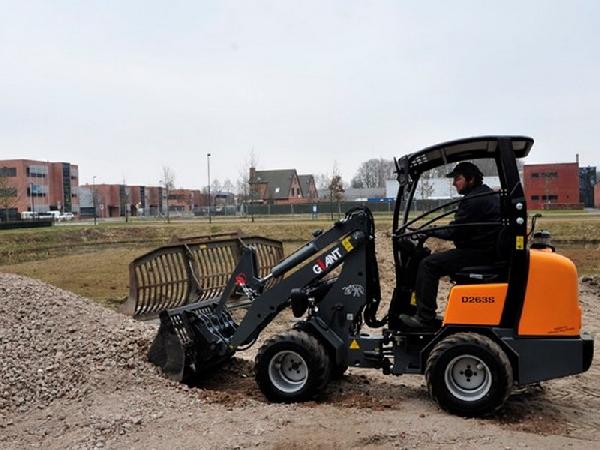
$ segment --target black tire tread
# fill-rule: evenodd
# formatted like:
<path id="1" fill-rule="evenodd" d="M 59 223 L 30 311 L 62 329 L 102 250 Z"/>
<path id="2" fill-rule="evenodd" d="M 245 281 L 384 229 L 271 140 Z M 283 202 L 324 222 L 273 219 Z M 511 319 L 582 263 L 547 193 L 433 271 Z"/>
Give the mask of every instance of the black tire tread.
<path id="1" fill-rule="evenodd" d="M 300 321 L 293 324 L 293 329 L 296 330 L 307 333 L 314 337 L 321 342 L 325 348 L 330 359 L 330 371 L 329 380 L 337 380 L 342 379 L 349 367 L 347 363 L 343 363 L 338 365 L 335 364 L 335 351 L 322 340 L 313 330 L 312 332 L 312 327 L 308 326 L 305 321 Z"/>
<path id="2" fill-rule="evenodd" d="M 326 350 L 323 345 L 317 338 L 306 332 L 294 329 L 271 337 L 260 348 L 255 358 L 255 379 L 258 385 L 267 398 L 272 401 L 289 403 L 289 402 L 310 400 L 324 389 L 329 380 L 330 372 L 330 361 Z M 272 389 L 272 385 L 268 381 L 268 375 L 263 373 L 261 361 L 272 346 L 283 343 L 290 343 L 302 347 L 307 351 L 309 358 L 307 362 L 309 365 L 309 378 L 307 387 L 298 396 L 285 396 L 280 394 Z"/>
<path id="3" fill-rule="evenodd" d="M 500 380 L 503 386 L 504 396 L 497 403 L 490 412 L 499 408 L 506 400 L 510 394 L 513 386 L 513 375 L 512 366 L 506 354 L 498 344 L 488 337 L 478 333 L 467 332 L 453 334 L 439 342 L 434 348 L 427 359 L 425 375 L 428 391 L 432 399 L 444 409 L 448 410 L 447 406 L 437 398 L 433 388 L 434 381 L 432 376 L 432 372 L 436 365 L 439 359 L 445 352 L 458 345 L 470 345 L 475 344 L 489 351 L 502 366 L 502 373 L 506 375 L 503 380 Z"/>

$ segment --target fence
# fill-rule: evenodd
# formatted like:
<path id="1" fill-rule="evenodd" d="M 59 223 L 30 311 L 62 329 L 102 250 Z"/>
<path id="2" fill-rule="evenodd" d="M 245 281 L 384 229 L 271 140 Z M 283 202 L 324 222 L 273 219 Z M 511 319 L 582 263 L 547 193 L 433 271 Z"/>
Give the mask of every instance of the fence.
<path id="1" fill-rule="evenodd" d="M 353 201 L 343 201 L 338 203 L 321 202 L 317 203 L 293 204 L 250 204 L 242 205 L 239 214 L 244 215 L 266 216 L 275 215 L 314 214 L 319 216 L 342 215 L 346 211 L 354 207 L 368 207 L 372 212 L 381 214 L 392 213 L 395 206 L 395 201 L 381 202 Z M 419 211 L 429 210 L 447 203 L 448 199 L 431 200 L 433 199 L 426 199 L 422 200 L 413 200 L 413 206 L 414 210 Z"/>
<path id="2" fill-rule="evenodd" d="M 43 219 L 38 219 L 34 220 L 20 220 L 8 222 L 0 222 L 0 229 L 5 229 L 28 228 L 33 228 L 48 227 L 53 225 L 53 220 Z"/>

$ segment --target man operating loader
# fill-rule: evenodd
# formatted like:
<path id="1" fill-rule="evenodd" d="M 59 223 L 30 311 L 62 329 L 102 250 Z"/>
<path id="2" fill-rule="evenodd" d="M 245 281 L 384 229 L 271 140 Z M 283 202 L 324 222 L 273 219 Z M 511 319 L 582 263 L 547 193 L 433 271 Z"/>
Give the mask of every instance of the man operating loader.
<path id="1" fill-rule="evenodd" d="M 400 320 L 406 327 L 418 329 L 435 328 L 437 303 L 438 283 L 441 276 L 454 274 L 463 267 L 491 264 L 497 257 L 497 243 L 499 227 L 479 226 L 459 227 L 435 230 L 427 235 L 453 241 L 456 248 L 450 250 L 429 255 L 421 261 L 418 268 L 415 289 L 417 308 L 416 316 L 401 315 Z M 475 164 L 468 162 L 460 162 L 447 176 L 453 179 L 453 185 L 459 194 L 464 196 L 457 209 L 454 219 L 450 224 L 452 226 L 488 222 L 499 222 L 501 218 L 499 196 L 484 194 L 492 192 L 491 188 L 483 183 L 483 174 Z"/>

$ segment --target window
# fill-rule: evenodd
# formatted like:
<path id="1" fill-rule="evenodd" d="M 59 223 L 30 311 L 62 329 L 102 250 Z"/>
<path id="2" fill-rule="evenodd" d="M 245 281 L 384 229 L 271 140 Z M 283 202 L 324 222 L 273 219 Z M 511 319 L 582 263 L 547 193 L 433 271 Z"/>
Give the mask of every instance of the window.
<path id="1" fill-rule="evenodd" d="M 531 198 L 531 200 L 535 200 L 533 201 L 539 200 L 539 195 L 532 195 Z"/>
<path id="2" fill-rule="evenodd" d="M 542 200 L 547 201 L 553 201 L 558 200 L 558 196 L 553 194 L 549 194 L 551 195 L 542 195 Z"/>
<path id="3" fill-rule="evenodd" d="M 538 177 L 547 178 L 557 178 L 558 176 L 558 172 L 554 171 L 550 172 L 531 173 L 531 177 L 534 178 L 540 178 Z"/>
<path id="4" fill-rule="evenodd" d="M 47 166 L 37 165 L 34 165 L 27 167 L 27 175 L 28 177 L 37 178 L 46 178 L 48 174 L 48 168 Z"/>
<path id="5" fill-rule="evenodd" d="M 7 177 L 16 177 L 16 168 L 4 167 L 0 167 L 0 176 Z"/>
<path id="6" fill-rule="evenodd" d="M 46 196 L 48 192 L 48 186 L 46 185 L 42 185 L 30 184 L 27 189 L 27 196 L 30 197 L 46 197 Z"/>
<path id="7" fill-rule="evenodd" d="M 10 197 L 17 197 L 17 189 L 13 187 L 9 187 L 5 188 L 0 188 L 0 195 L 3 195 L 1 196 L 7 198 Z"/>

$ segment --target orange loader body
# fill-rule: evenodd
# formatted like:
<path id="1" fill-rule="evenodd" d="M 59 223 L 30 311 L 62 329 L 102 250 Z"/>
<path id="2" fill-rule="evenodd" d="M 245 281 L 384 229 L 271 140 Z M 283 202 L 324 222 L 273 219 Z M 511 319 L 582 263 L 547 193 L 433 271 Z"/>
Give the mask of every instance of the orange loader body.
<path id="1" fill-rule="evenodd" d="M 581 332 L 581 312 L 578 295 L 578 278 L 575 266 L 569 259 L 556 253 L 539 250 L 530 250 L 527 283 L 521 316 L 518 327 L 518 336 L 579 336 Z M 451 289 L 443 325 L 475 325 L 498 326 L 501 320 L 508 287 L 508 283 L 491 283 L 493 284 L 457 285 Z"/>

